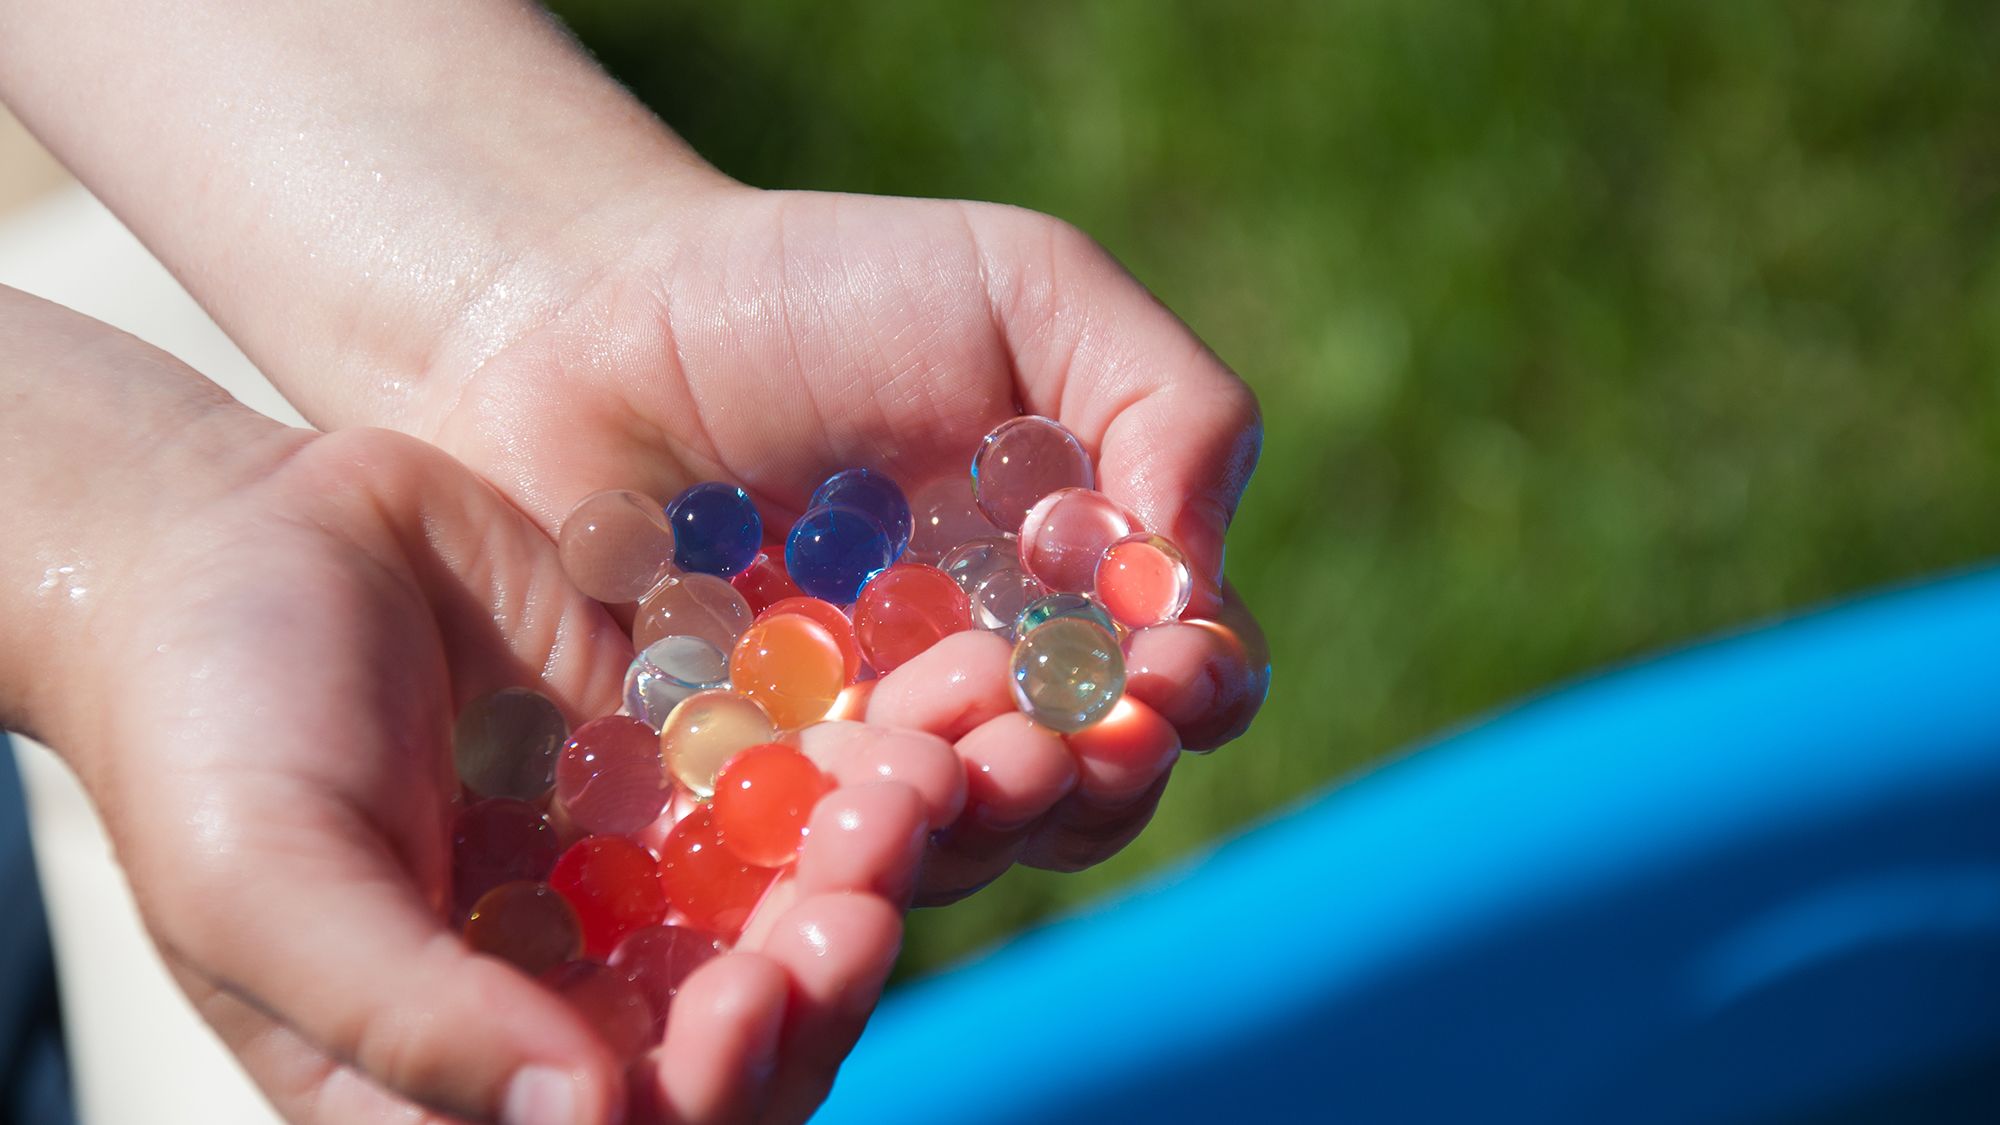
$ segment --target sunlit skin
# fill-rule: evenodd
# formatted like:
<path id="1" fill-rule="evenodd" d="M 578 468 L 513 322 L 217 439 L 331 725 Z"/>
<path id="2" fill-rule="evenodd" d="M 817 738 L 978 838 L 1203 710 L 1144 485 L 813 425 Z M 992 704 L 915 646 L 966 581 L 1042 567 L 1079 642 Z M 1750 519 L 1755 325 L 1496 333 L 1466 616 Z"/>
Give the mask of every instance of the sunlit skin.
<path id="1" fill-rule="evenodd" d="M 1058 220 L 1001 205 L 751 190 L 712 171 L 536 13 L 513 4 L 468 2 L 446 10 L 374 0 L 341 7 L 0 2 L 0 93 L 142 237 L 317 426 L 381 425 L 436 442 L 499 490 L 462 503 L 541 534 L 508 569 L 485 543 L 449 554 L 479 585 L 482 629 L 495 605 L 546 616 L 569 595 L 539 601 L 494 583 L 560 581 L 549 537 L 578 499 L 609 486 L 666 498 L 706 478 L 743 484 L 773 526 L 791 521 L 830 471 L 864 463 L 911 485 L 963 468 L 978 438 L 1020 408 L 1061 419 L 1098 463 L 1098 487 L 1187 552 L 1196 580 L 1186 620 L 1133 638 L 1127 714 L 1068 744 L 1020 720 L 1007 695 L 1005 641 L 961 633 L 883 677 L 860 708 L 891 756 L 939 833 L 915 882 L 917 901 L 946 901 L 981 885 L 1016 860 L 1067 870 L 1110 856 L 1146 823 L 1176 744 L 1210 750 L 1242 731 L 1262 700 L 1267 666 L 1255 624 L 1220 583 L 1223 534 L 1259 451 L 1256 408 L 1248 389 L 1098 246 Z M 816 862 L 817 824 L 783 908 L 745 929 L 757 953 L 717 958 L 690 977 L 638 1093 L 640 1118 L 802 1120 L 822 1096 L 896 950 L 898 914 L 876 895 L 821 901 L 813 877 L 861 878 L 859 867 Z M 417 1101 L 485 1112 L 501 1104 L 524 1051 L 489 1041 L 516 1024 L 446 1007 L 431 1038 L 347 1070 L 363 1015 L 390 1021 L 409 996 L 376 982 L 209 1013 L 288 1114 L 343 1123 L 396 1117 Z M 413 592 L 393 617 L 372 607 L 377 570 L 288 572 L 286 590 L 329 584 L 332 601 L 283 607 L 335 638 L 372 626 L 369 669 L 408 662 L 407 645 L 436 650 Z M 550 686 L 578 716 L 610 710 L 623 660 L 587 659 L 551 644 L 546 620 L 510 672 L 603 681 L 601 708 L 571 683 Z M 843 785 L 878 784 L 864 727 L 802 731 L 799 744 Z M 576 1062 L 575 1119 L 604 1120 L 619 1087 L 598 1063 Z M 365 792 L 350 794 L 338 826 L 413 825 L 404 791 L 379 808 Z M 346 518 L 426 527 L 410 496 Z M 261 980 L 256 949 L 209 963 L 230 981 Z M 318 715 L 323 741 L 351 745 L 352 704 Z M 264 661 L 239 684 L 269 684 L 275 635 L 244 645 Z M 910 811 L 870 788 L 877 825 Z M 442 716 L 452 702 L 436 670 L 425 705 Z M 364 506 L 334 490 L 288 506 Z M 272 1010 L 301 1030 L 270 1035 Z M 892 871 L 862 881 L 895 891 Z"/>

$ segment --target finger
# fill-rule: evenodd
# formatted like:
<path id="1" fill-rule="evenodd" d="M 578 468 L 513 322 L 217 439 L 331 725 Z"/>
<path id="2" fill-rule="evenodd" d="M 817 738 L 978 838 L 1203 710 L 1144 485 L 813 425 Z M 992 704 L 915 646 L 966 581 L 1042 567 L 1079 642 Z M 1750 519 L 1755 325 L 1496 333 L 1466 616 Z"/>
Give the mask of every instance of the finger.
<path id="1" fill-rule="evenodd" d="M 805 898 L 789 911 L 761 951 L 786 969 L 791 979 L 791 998 L 773 1097 L 763 1120 L 779 1122 L 803 1122 L 826 1097 L 839 1065 L 855 1044 L 894 964 L 902 936 L 902 913 L 877 896 L 862 894 L 830 894 Z"/>
<path id="2" fill-rule="evenodd" d="M 1132 508 L 1146 527 L 1176 540 L 1198 575 L 1196 613 L 1212 613 L 1221 581 L 1224 535 L 1260 453 L 1261 423 L 1254 394 L 1197 337 L 1096 243 L 1072 228 L 1032 213 L 1001 207 L 972 207 L 967 212 L 981 245 L 991 296 L 1030 410 L 1061 418 L 1097 456 L 1099 488 Z"/>
<path id="3" fill-rule="evenodd" d="M 1108 806 L 1095 803 L 1080 793 L 1071 795 L 1030 837 L 1021 854 L 1021 862 L 1042 869 L 1067 872 L 1083 870 L 1113 856 L 1135 838 L 1151 818 L 1172 775 L 1171 771 L 1162 775 L 1148 791 L 1136 800 Z"/>
<path id="4" fill-rule="evenodd" d="M 1011 646 L 999 636 L 980 629 L 951 634 L 880 679 L 868 704 L 868 721 L 883 726 L 920 730 L 954 742 L 983 722 L 1016 709 L 1007 684 Z"/>
<path id="5" fill-rule="evenodd" d="M 1270 663 L 1261 632 L 1232 593 L 1221 620 L 1189 620 L 1143 629 L 1132 636 L 1126 655 L 1127 695 L 1155 709 L 1174 726 L 1188 750 L 1210 751 L 1242 735 L 1261 706 L 1269 687 Z"/>
<path id="6" fill-rule="evenodd" d="M 653 1066 L 641 1069 L 634 1100 L 637 1120 L 663 1120 L 694 1125 L 752 1120 L 764 1104 L 773 1075 L 791 987 L 787 971 L 771 958 L 752 952 L 737 951 L 721 955 L 697 968 L 681 985 L 670 1008 L 664 1040 L 651 1057 Z"/>
<path id="7" fill-rule="evenodd" d="M 811 816 L 807 841 L 796 866 L 796 882 L 804 895 L 840 892 L 871 892 L 892 903 L 906 903 L 912 894 L 917 867 L 923 856 L 929 829 L 923 800 L 910 785 L 892 781 L 877 781 L 861 785 L 841 787 L 820 800 Z"/>
<path id="8" fill-rule="evenodd" d="M 1099 807 L 1112 808 L 1138 799 L 1174 764 L 1182 747 L 1176 729 L 1150 707 L 1129 696 L 1120 699 L 1100 721 L 1066 737 L 1075 760 L 1078 779 L 1075 792 Z"/>
<path id="9" fill-rule="evenodd" d="M 1004 874 L 1017 861 L 1033 828 L 1032 824 L 1003 829 L 986 827 L 969 818 L 962 818 L 939 836 L 920 869 L 915 904 L 926 907 L 945 906 L 970 896 Z"/>
<path id="10" fill-rule="evenodd" d="M 858 785 L 883 779 L 904 782 L 922 798 L 930 828 L 940 828 L 956 819 L 964 807 L 965 785 L 963 771 L 949 742 L 921 731 L 892 729 L 854 722 L 821 722 L 798 732 L 798 748 L 843 786 Z"/>
<path id="11" fill-rule="evenodd" d="M 1004 829 L 1022 826 L 1044 815 L 1077 784 L 1077 760 L 1060 736 L 1011 708 L 1007 713 L 989 719 L 960 738 L 955 746 L 966 772 L 967 818 L 989 828 Z"/>

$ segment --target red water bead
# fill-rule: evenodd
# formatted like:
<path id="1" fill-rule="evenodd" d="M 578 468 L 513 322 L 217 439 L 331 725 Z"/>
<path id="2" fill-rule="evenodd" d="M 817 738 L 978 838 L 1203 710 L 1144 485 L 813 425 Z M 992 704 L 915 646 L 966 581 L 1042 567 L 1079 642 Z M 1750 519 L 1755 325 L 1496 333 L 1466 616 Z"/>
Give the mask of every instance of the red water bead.
<path id="1" fill-rule="evenodd" d="M 658 737 L 651 727 L 637 719 L 614 715 L 593 720 L 578 727 L 563 747 L 555 768 L 555 795 L 570 823 L 588 834 L 625 835 L 642 828 L 659 814 L 669 796 Z"/>
<path id="2" fill-rule="evenodd" d="M 1190 600 L 1193 579 L 1186 558 L 1175 544 L 1163 537 L 1141 532 L 1119 539 L 1104 552 L 1095 572 L 1095 588 L 1099 600 L 1115 620 L 1130 628 L 1142 628 L 1178 619 Z"/>
<path id="3" fill-rule="evenodd" d="M 746 600 L 755 614 L 761 614 L 773 604 L 786 599 L 805 596 L 785 569 L 781 551 L 775 554 L 767 550 L 760 551 L 750 566 L 730 579 L 730 583 Z"/>
<path id="4" fill-rule="evenodd" d="M 567 900 L 545 883 L 513 882 L 491 889 L 474 904 L 464 930 L 464 939 L 474 951 L 498 957 L 529 973 L 537 975 L 582 953 L 583 943 L 579 918 Z"/>
<path id="5" fill-rule="evenodd" d="M 841 608 L 821 599 L 803 596 L 776 601 L 759 613 L 759 620 L 782 613 L 793 613 L 805 616 L 824 627 L 841 650 L 845 662 L 847 682 L 853 683 L 860 677 L 863 656 L 858 644 L 853 623 Z"/>
<path id="6" fill-rule="evenodd" d="M 1021 566 L 1054 592 L 1088 593 L 1093 587 L 1099 560 L 1112 544 L 1138 530 L 1137 518 L 1110 497 L 1086 488 L 1066 488 L 1046 495 L 1030 510 L 1021 528 L 1019 543 Z"/>
<path id="7" fill-rule="evenodd" d="M 621 971 L 589 961 L 569 961 L 545 973 L 543 981 L 566 1000 L 598 1034 L 621 1063 L 630 1064 L 661 1037 L 656 1033 L 652 1004 L 642 989 Z"/>
<path id="8" fill-rule="evenodd" d="M 652 1038 L 655 1042 L 662 1036 L 671 1002 L 685 978 L 702 964 L 724 951 L 725 943 L 714 934 L 691 927 L 668 924 L 643 928 L 627 936 L 612 953 L 608 963 L 634 985 L 647 1000 L 653 1019 Z"/>
<path id="9" fill-rule="evenodd" d="M 970 601 L 966 593 L 953 579 L 935 567 L 918 564 L 896 564 L 879 573 L 864 587 L 854 608 L 854 631 L 863 654 L 878 673 L 887 673 L 920 654 L 947 635 L 972 628 Z"/>
<path id="10" fill-rule="evenodd" d="M 807 833 L 807 824 L 816 803 L 832 786 L 811 759 L 792 747 L 781 743 L 769 743 L 740 752 L 720 773 L 711 805 L 716 828 L 724 847 L 745 863 L 766 867 L 781 867 L 794 861 Z"/>
<path id="11" fill-rule="evenodd" d="M 452 825 L 452 880 L 454 909 L 462 916 L 486 893 L 507 882 L 542 880 L 548 875 L 561 849 L 556 834 L 548 819 L 531 804 L 506 797 L 475 802 L 458 813 Z"/>
<path id="12" fill-rule="evenodd" d="M 662 849 L 659 867 L 660 879 L 672 908 L 689 924 L 733 940 L 747 922 L 753 909 L 780 872 L 774 868 L 749 865 L 722 847 L 711 809 L 703 806 L 683 819 L 669 834 Z"/>
<path id="13" fill-rule="evenodd" d="M 582 928 L 585 952 L 593 957 L 605 957 L 629 932 L 664 920 L 667 902 L 658 867 L 650 851 L 628 839 L 612 836 L 592 836 L 575 843 L 559 857 L 548 879 L 574 910 Z"/>

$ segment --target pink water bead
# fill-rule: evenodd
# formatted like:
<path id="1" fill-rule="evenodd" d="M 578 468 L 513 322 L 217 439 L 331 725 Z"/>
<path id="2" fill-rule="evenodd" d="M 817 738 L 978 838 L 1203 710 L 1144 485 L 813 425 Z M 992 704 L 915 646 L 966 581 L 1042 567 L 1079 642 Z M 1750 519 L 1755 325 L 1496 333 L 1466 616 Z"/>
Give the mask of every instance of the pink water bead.
<path id="1" fill-rule="evenodd" d="M 611 953 L 608 964 L 633 984 L 646 999 L 653 1019 L 651 1039 L 656 1042 L 663 1034 L 671 1002 L 685 978 L 697 968 L 725 950 L 725 943 L 715 934 L 689 926 L 666 924 L 647 927 L 628 934 Z"/>
<path id="2" fill-rule="evenodd" d="M 546 879 L 560 851 L 557 835 L 547 818 L 535 806 L 515 799 L 497 798 L 476 802 L 461 810 L 453 820 L 451 852 L 453 898 L 456 909 L 463 915 L 486 893 L 506 883 L 534 882 Z"/>
<path id="3" fill-rule="evenodd" d="M 693 636 L 707 641 L 724 653 L 731 652 L 739 635 L 752 623 L 754 617 L 747 599 L 726 580 L 705 573 L 682 573 L 668 579 L 641 601 L 633 626 L 634 647 L 642 651 L 661 638 L 672 635 Z"/>
<path id="4" fill-rule="evenodd" d="M 1094 576 L 1098 600 L 1116 621 L 1130 628 L 1142 628 L 1178 619 L 1188 604 L 1192 589 L 1192 575 L 1185 556 L 1176 545 L 1162 536 L 1142 532 L 1119 539 L 1104 552 Z"/>
<path id="5" fill-rule="evenodd" d="M 635 832 L 657 817 L 669 796 L 658 737 L 646 722 L 623 716 L 607 716 L 582 724 L 567 741 L 557 761 L 555 796 L 571 823 L 588 834 L 617 836 Z"/>
<path id="6" fill-rule="evenodd" d="M 992 536 L 998 531 L 974 503 L 971 478 L 960 472 L 932 479 L 910 497 L 914 528 L 902 561 L 936 564 L 952 548 L 970 539 Z"/>
<path id="7" fill-rule="evenodd" d="M 950 634 L 971 628 L 970 603 L 966 592 L 936 567 L 902 562 L 877 574 L 863 589 L 854 608 L 854 631 L 864 654 L 877 672 L 885 674 L 907 662 Z"/>
<path id="8" fill-rule="evenodd" d="M 1037 503 L 1024 522 L 1019 542 L 1021 565 L 1052 591 L 1082 593 L 1092 590 L 1099 561 L 1109 546 L 1138 530 L 1137 520 L 1127 509 L 1102 493 L 1082 488 L 1069 488 L 1052 493 Z"/>
<path id="9" fill-rule="evenodd" d="M 569 961 L 548 971 L 543 978 L 546 984 L 565 999 L 597 1033 L 621 1063 L 630 1064 L 659 1039 L 651 1002 L 642 987 L 616 968 L 588 961 Z"/>
<path id="10" fill-rule="evenodd" d="M 1051 418 L 1024 415 L 1004 422 L 984 437 L 972 463 L 973 492 L 978 507 L 990 522 L 1002 530 L 1018 530 L 1029 511 L 1046 495 L 1064 488 L 1091 488 L 1096 481 L 1089 457 L 1073 433 Z"/>
<path id="11" fill-rule="evenodd" d="M 660 505 L 640 493 L 623 490 L 598 491 L 580 502 L 563 521 L 558 538 L 559 559 L 565 572 L 581 592 L 604 603 L 634 602 L 648 593 L 668 573 L 674 551 L 674 536 Z"/>

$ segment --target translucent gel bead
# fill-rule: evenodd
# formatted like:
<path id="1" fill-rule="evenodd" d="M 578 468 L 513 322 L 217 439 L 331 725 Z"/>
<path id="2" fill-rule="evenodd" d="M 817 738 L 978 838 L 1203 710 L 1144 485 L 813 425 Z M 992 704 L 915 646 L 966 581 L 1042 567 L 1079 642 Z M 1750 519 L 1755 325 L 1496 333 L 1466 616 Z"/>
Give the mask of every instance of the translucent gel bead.
<path id="1" fill-rule="evenodd" d="M 563 521 L 558 538 L 560 564 L 573 583 L 587 596 L 605 603 L 628 603 L 643 597 L 667 574 L 675 554 L 674 536 L 659 505 L 645 495 L 625 490 L 596 492 L 579 503 Z"/>
<path id="2" fill-rule="evenodd" d="M 854 631 L 864 654 L 878 673 L 887 673 L 923 652 L 945 636 L 971 628 L 971 607 L 967 595 L 953 580 L 935 567 L 901 562 L 879 573 L 864 587 L 854 609 Z"/>
<path id="3" fill-rule="evenodd" d="M 840 605 L 852 604 L 867 579 L 893 562 L 892 542 L 879 523 L 865 513 L 853 508 L 833 506 L 811 509 L 794 524 L 787 541 L 786 566 L 795 583 L 807 594 Z"/>
<path id="4" fill-rule="evenodd" d="M 1109 546 L 1137 530 L 1136 518 L 1120 504 L 1101 493 L 1086 489 L 1065 489 L 1042 498 L 1024 521 L 1019 543 L 1021 565 L 1053 591 L 1083 593 L 1093 589 L 1098 561 Z"/>
<path id="5" fill-rule="evenodd" d="M 508 797 L 534 802 L 550 792 L 555 758 L 567 735 L 567 724 L 555 703 L 533 691 L 512 687 L 472 701 L 459 715 L 453 732 L 453 761 L 458 776 L 467 789 L 482 797 Z"/>
<path id="6" fill-rule="evenodd" d="M 730 579 L 731 585 L 744 597 L 754 614 L 761 614 L 771 605 L 781 600 L 803 595 L 784 567 L 781 556 L 766 550 L 760 552 L 748 568 Z"/>
<path id="7" fill-rule="evenodd" d="M 1093 488 L 1095 479 L 1090 459 L 1073 434 L 1055 420 L 1038 416 L 1022 416 L 1003 423 L 984 437 L 972 461 L 973 493 L 979 509 L 994 526 L 1007 531 L 1019 529 L 1028 511 L 1043 497 L 1062 488 Z"/>
<path id="8" fill-rule="evenodd" d="M 973 623 L 979 627 L 991 631 L 1011 634 L 1018 616 L 1028 604 L 1048 593 L 1036 578 L 1017 568 L 998 570 L 982 581 L 973 591 L 971 599 Z"/>
<path id="9" fill-rule="evenodd" d="M 706 574 L 687 573 L 670 577 L 641 602 L 633 624 L 634 645 L 644 650 L 664 637 L 676 635 L 698 637 L 726 653 L 755 617 L 746 599 L 725 580 Z"/>
<path id="10" fill-rule="evenodd" d="M 761 705 L 772 723 L 784 731 L 802 727 L 823 718 L 847 683 L 846 660 L 833 636 L 818 622 L 802 614 L 788 613 L 764 617 L 746 630 L 730 656 L 730 680 L 733 691 Z"/>
<path id="11" fill-rule="evenodd" d="M 1058 618 L 1075 617 L 1092 622 L 1115 636 L 1118 631 L 1116 624 L 1104 608 L 1084 595 L 1071 593 L 1054 593 L 1038 598 L 1026 605 L 1016 617 L 1014 628 L 1016 637 L 1024 637 L 1042 624 Z"/>
<path id="12" fill-rule="evenodd" d="M 608 964 L 633 984 L 646 999 L 653 1020 L 650 1041 L 657 1041 L 662 1037 L 671 1002 L 681 984 L 692 971 L 725 950 L 724 942 L 714 934 L 692 927 L 668 924 L 647 927 L 633 932 L 623 939 L 609 957 Z"/>
<path id="13" fill-rule="evenodd" d="M 935 564 L 951 549 L 968 540 L 993 536 L 998 532 L 973 501 L 970 477 L 960 473 L 934 479 L 916 491 L 911 498 L 914 525 L 910 543 L 903 557 L 905 561 Z"/>
<path id="14" fill-rule="evenodd" d="M 565 745 L 557 762 L 555 796 L 571 823 L 589 834 L 618 836 L 637 831 L 658 816 L 670 794 L 663 768 L 658 733 L 639 719 L 609 715 L 580 725 Z"/>
<path id="15" fill-rule="evenodd" d="M 565 898 L 545 883 L 515 882 L 498 886 L 479 898 L 472 908 L 463 935 L 472 950 L 499 958 L 535 976 L 582 954 L 583 942 L 579 918 Z"/>
<path id="16" fill-rule="evenodd" d="M 1114 619 L 1131 628 L 1142 628 L 1178 619 L 1187 606 L 1192 590 L 1192 574 L 1186 559 L 1176 545 L 1162 536 L 1142 532 L 1121 538 L 1106 549 L 1095 572 L 1096 595 Z"/>
<path id="17" fill-rule="evenodd" d="M 641 652 L 628 668 L 624 685 L 624 708 L 627 715 L 644 723 L 656 734 L 675 705 L 696 692 L 727 687 L 728 668 L 725 654 L 709 641 L 689 636 L 668 636 L 654 642 Z"/>
<path id="18" fill-rule="evenodd" d="M 491 890 L 506 883 L 545 880 L 560 851 L 556 833 L 546 817 L 531 804 L 509 798 L 481 800 L 461 810 L 454 819 L 452 829 L 452 879 L 454 908 L 461 916 Z"/>
<path id="19" fill-rule="evenodd" d="M 760 618 L 786 613 L 796 613 L 810 618 L 825 627 L 844 655 L 847 682 L 852 683 L 858 679 L 861 669 L 861 652 L 855 635 L 853 623 L 839 607 L 820 599 L 801 596 L 776 602 L 760 614 Z"/>
<path id="20" fill-rule="evenodd" d="M 688 487 L 668 504 L 665 512 L 674 536 L 676 565 L 682 570 L 730 577 L 747 568 L 755 558 L 762 541 L 762 520 L 753 502 L 743 489 L 723 482 L 705 482 Z"/>
<path id="21" fill-rule="evenodd" d="M 1123 695 L 1125 672 L 1122 655 L 1112 635 L 1089 621 L 1073 617 L 1049 621 L 1016 642 L 1011 663 L 1011 682 L 1017 705 L 1037 723 L 1064 734 L 1079 731 L 1101 719 Z"/>
<path id="22" fill-rule="evenodd" d="M 969 540 L 955 546 L 944 555 L 938 565 L 939 569 L 950 577 L 970 596 L 987 577 L 1002 571 L 1020 569 L 1019 547 L 1013 539 L 997 535 Z"/>
<path id="23" fill-rule="evenodd" d="M 729 759 L 746 748 L 776 739 L 777 729 L 761 705 L 735 692 L 715 690 L 697 693 L 684 701 L 671 712 L 661 732 L 661 744 L 667 771 L 696 797 L 706 798 L 712 794 L 716 776 Z"/>
<path id="24" fill-rule="evenodd" d="M 828 778 L 802 752 L 784 744 L 772 743 L 751 748 L 736 756 L 720 773 L 711 807 L 716 828 L 724 848 L 745 863 L 765 867 L 781 867 L 794 861 L 807 833 L 808 821 L 818 800 L 833 788 Z"/>
<path id="25" fill-rule="evenodd" d="M 569 904 L 582 927 L 584 952 L 597 959 L 606 956 L 626 934 L 665 919 L 666 901 L 652 854 L 638 844 L 618 836 L 591 836 L 577 842 L 559 857 L 549 876 L 549 883 Z"/>
<path id="26" fill-rule="evenodd" d="M 651 1003 L 641 988 L 622 972 L 602 964 L 586 961 L 569 961 L 544 974 L 544 982 L 574 1008 L 597 1033 L 621 1063 L 630 1064 L 657 1040 Z"/>
<path id="27" fill-rule="evenodd" d="M 668 835 L 660 855 L 660 879 L 674 911 L 688 923 L 732 941 L 747 923 L 750 914 L 779 873 L 777 869 L 746 864 L 721 846 L 711 809 L 703 806 L 682 819 Z"/>
<path id="28" fill-rule="evenodd" d="M 854 508 L 872 517 L 890 538 L 892 560 L 901 556 L 908 546 L 913 532 L 913 517 L 911 506 L 901 488 L 887 474 L 864 468 L 852 468 L 830 476 L 813 494 L 808 505 L 808 509 L 832 506 Z"/>

